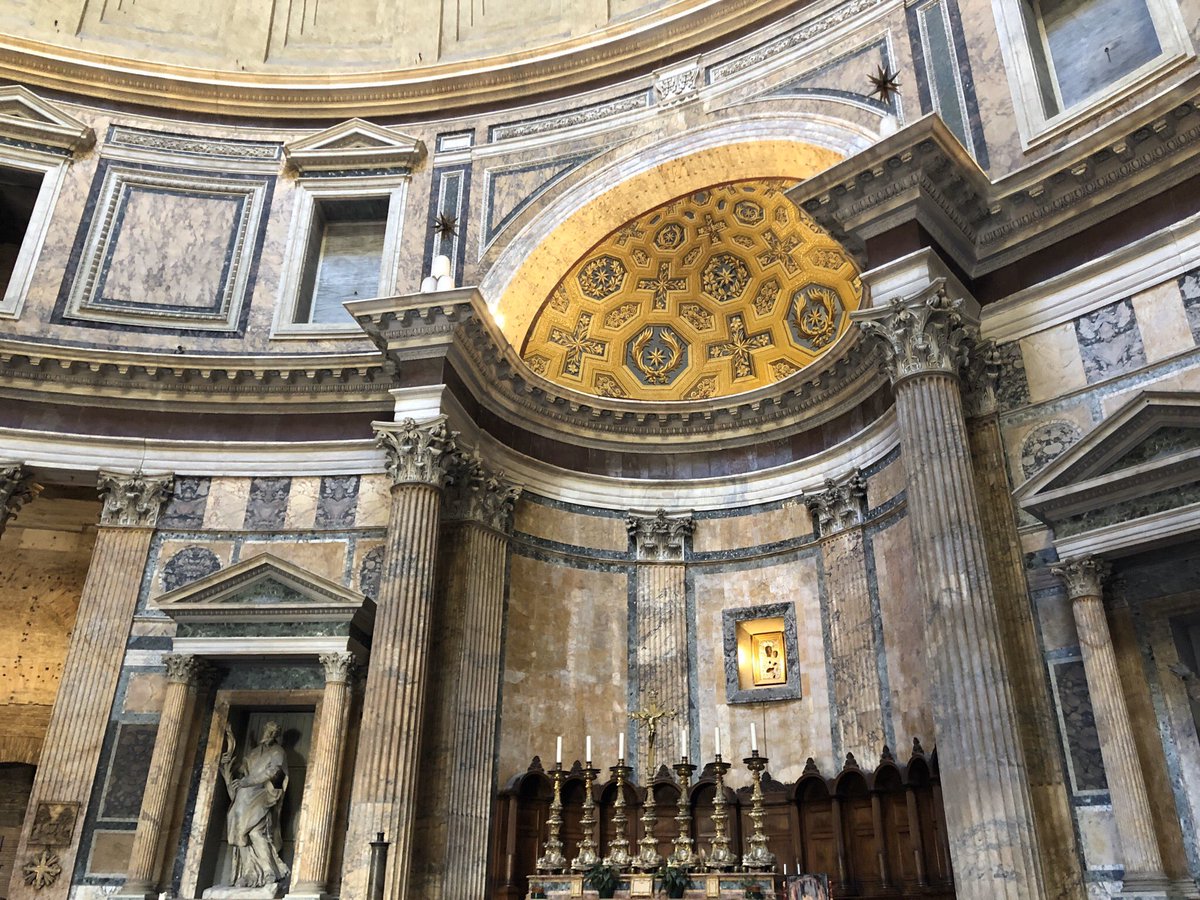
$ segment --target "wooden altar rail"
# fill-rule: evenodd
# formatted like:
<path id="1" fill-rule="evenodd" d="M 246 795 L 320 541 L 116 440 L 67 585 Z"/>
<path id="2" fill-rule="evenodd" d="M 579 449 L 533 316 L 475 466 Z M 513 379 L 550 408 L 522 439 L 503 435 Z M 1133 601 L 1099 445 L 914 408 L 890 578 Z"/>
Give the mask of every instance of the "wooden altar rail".
<path id="1" fill-rule="evenodd" d="M 834 898 L 954 898 L 936 754 L 927 755 L 916 741 L 908 762 L 897 761 L 885 746 L 875 770 L 863 770 L 850 755 L 836 776 L 824 777 L 811 758 L 798 781 L 786 785 L 763 775 L 765 831 L 779 865 L 791 872 L 827 873 Z M 536 874 L 535 861 L 544 843 L 553 785 L 537 756 L 526 772 L 512 778 L 498 795 L 490 856 L 492 895 L 497 900 L 524 899 L 528 876 Z M 664 766 L 650 784 L 659 810 L 655 833 L 661 855 L 670 854 L 680 786 Z M 574 857 L 582 832 L 580 824 L 584 782 L 581 765 L 577 761 L 563 782 L 564 820 L 562 838 L 566 859 Z M 710 849 L 714 778 L 707 768 L 688 792 L 697 851 Z M 726 787 L 731 848 L 744 854 L 752 828 L 749 818 L 750 787 L 733 791 Z M 612 831 L 612 807 L 616 792 L 615 780 L 596 785 L 601 853 L 607 851 Z M 626 786 L 627 836 L 633 849 L 642 835 L 639 819 L 647 788 L 633 783 Z M 745 777 L 738 762 L 733 775 Z"/>

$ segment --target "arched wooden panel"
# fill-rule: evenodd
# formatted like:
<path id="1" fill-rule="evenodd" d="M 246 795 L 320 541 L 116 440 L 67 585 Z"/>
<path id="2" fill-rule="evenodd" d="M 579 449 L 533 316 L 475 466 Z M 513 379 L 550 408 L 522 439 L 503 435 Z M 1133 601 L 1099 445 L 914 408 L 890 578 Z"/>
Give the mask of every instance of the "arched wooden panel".
<path id="1" fill-rule="evenodd" d="M 871 798 L 863 774 L 849 771 L 839 780 L 838 791 L 841 808 L 841 817 L 842 838 L 847 868 L 847 881 L 843 886 L 842 896 L 870 896 L 879 892 L 882 886 L 878 855 L 881 844 L 881 836 L 876 835 L 874 823 Z"/>

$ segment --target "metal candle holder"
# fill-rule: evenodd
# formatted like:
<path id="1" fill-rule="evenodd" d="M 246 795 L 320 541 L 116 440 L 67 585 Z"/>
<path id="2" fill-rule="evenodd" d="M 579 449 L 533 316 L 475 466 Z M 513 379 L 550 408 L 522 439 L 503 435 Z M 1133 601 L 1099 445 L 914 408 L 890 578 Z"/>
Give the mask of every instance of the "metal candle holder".
<path id="1" fill-rule="evenodd" d="M 646 795 L 640 820 L 642 824 L 643 835 L 639 842 L 639 852 L 633 863 L 635 869 L 651 872 L 659 869 L 662 863 L 662 858 L 657 850 L 657 842 L 655 831 L 657 817 L 656 812 L 656 804 L 652 780 L 646 784 Z"/>
<path id="2" fill-rule="evenodd" d="M 751 756 L 743 760 L 752 775 L 752 791 L 750 817 L 753 827 L 753 833 L 749 840 L 750 851 L 743 856 L 742 863 L 748 871 L 773 871 L 776 863 L 775 856 L 767 848 L 768 840 L 763 830 L 765 814 L 763 807 L 763 794 L 761 784 L 761 775 L 767 766 L 768 758 L 759 755 L 755 749 Z"/>
<path id="3" fill-rule="evenodd" d="M 713 766 L 716 791 L 714 797 L 711 819 L 713 827 L 713 837 L 711 851 L 706 862 L 706 867 L 713 870 L 727 870 L 736 867 L 738 863 L 738 856 L 730 851 L 726 828 L 726 800 L 724 794 L 724 776 L 731 767 L 717 754 Z"/>
<path id="4" fill-rule="evenodd" d="M 697 864 L 698 860 L 694 851 L 694 842 L 690 835 L 691 818 L 688 791 L 691 774 L 698 768 L 684 759 L 672 767 L 680 779 L 680 793 L 677 808 L 676 822 L 678 832 L 674 842 L 675 849 L 668 860 L 668 864 L 673 867 L 687 869 Z"/>
<path id="5" fill-rule="evenodd" d="M 562 815 L 561 787 L 563 776 L 561 762 L 552 770 L 553 794 L 549 817 L 547 821 L 548 833 L 544 854 L 537 860 L 536 867 L 539 873 L 561 873 L 567 866 L 567 861 L 561 852 L 563 847 L 560 837 L 560 830 L 563 822 Z"/>
<path id="6" fill-rule="evenodd" d="M 633 861 L 629 853 L 629 843 L 626 831 L 627 818 L 624 790 L 631 767 L 624 765 L 622 760 L 610 769 L 616 780 L 616 796 L 613 807 L 613 817 L 612 821 L 613 835 L 609 844 L 609 855 L 603 860 L 604 864 L 623 869 L 629 868 Z"/>
<path id="7" fill-rule="evenodd" d="M 580 842 L 578 855 L 571 863 L 572 870 L 584 872 L 590 869 L 599 862 L 594 837 L 594 831 L 597 820 L 595 815 L 596 809 L 593 794 L 593 784 L 599 770 L 588 765 L 583 771 L 585 778 L 585 792 L 582 808 L 583 812 L 581 824 L 583 834 Z"/>

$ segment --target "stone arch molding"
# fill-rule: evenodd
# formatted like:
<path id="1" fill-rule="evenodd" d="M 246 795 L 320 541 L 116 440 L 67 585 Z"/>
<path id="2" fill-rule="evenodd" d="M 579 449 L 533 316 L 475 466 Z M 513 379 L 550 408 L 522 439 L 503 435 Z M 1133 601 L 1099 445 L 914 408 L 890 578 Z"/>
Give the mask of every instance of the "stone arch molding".
<path id="1" fill-rule="evenodd" d="M 785 115 L 776 112 L 747 116 L 691 130 L 645 146 L 635 142 L 618 147 L 589 166 L 549 204 L 531 218 L 510 241 L 483 278 L 479 288 L 506 339 L 519 347 L 538 308 L 568 267 L 605 236 L 639 214 L 693 190 L 741 178 L 807 178 L 866 148 L 879 137 L 863 126 L 829 116 Z"/>

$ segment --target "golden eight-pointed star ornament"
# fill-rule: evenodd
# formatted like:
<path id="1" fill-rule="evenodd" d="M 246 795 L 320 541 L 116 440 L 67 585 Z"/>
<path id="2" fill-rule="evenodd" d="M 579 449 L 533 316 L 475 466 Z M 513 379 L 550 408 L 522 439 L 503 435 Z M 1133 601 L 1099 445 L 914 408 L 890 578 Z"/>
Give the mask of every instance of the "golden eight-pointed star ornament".
<path id="1" fill-rule="evenodd" d="M 898 71 L 891 71 L 887 66 L 879 65 L 875 73 L 867 77 L 873 89 L 869 92 L 869 96 L 877 96 L 882 103 L 890 105 L 891 98 L 899 92 Z"/>
<path id="2" fill-rule="evenodd" d="M 56 882 L 62 871 L 58 856 L 47 849 L 43 849 L 39 855 L 24 865 L 23 870 L 25 883 L 38 890 L 51 886 Z"/>

